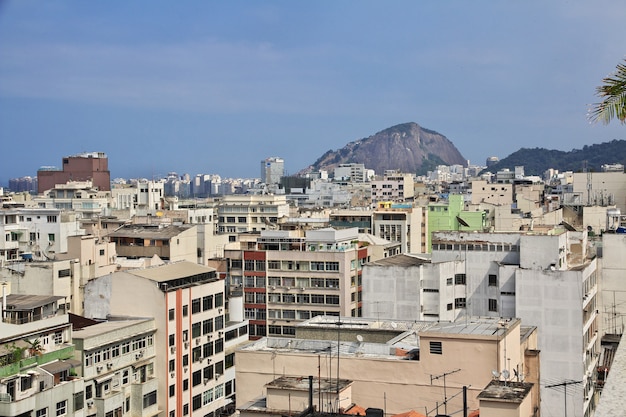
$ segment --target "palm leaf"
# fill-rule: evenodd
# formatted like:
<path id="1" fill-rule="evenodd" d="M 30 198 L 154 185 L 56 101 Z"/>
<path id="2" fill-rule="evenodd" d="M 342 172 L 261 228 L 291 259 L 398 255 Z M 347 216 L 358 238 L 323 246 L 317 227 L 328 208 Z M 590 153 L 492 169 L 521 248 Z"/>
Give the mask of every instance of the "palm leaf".
<path id="1" fill-rule="evenodd" d="M 596 95 L 603 99 L 602 101 L 594 104 L 589 113 L 588 118 L 594 123 L 599 121 L 607 125 L 611 120 L 616 119 L 620 120 L 622 124 L 626 123 L 626 64 L 618 64 L 615 72 L 603 79 L 603 85 L 596 88 Z"/>

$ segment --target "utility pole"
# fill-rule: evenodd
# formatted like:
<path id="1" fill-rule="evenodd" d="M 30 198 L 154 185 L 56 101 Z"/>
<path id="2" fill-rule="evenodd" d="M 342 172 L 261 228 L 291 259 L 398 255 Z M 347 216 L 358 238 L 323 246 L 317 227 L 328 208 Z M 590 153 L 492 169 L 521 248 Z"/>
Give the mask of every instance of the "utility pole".
<path id="1" fill-rule="evenodd" d="M 570 385 L 579 384 L 583 382 L 581 381 L 565 381 L 557 384 L 547 385 L 546 388 L 554 388 L 563 387 L 564 389 L 564 416 L 567 417 L 567 386 Z"/>

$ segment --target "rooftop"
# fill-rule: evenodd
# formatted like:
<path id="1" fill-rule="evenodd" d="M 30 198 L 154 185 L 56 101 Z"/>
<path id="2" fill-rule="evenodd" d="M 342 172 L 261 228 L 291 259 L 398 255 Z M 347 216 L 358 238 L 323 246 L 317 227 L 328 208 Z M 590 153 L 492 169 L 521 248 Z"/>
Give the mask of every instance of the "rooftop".
<path id="1" fill-rule="evenodd" d="M 178 279 L 182 279 L 203 274 L 215 274 L 215 269 L 187 261 L 182 261 L 136 270 L 129 270 L 127 273 L 154 281 L 159 282 L 165 282 Z"/>
<path id="2" fill-rule="evenodd" d="M 483 391 L 479 394 L 477 398 L 483 400 L 518 403 L 521 403 L 528 395 L 533 385 L 532 383 L 492 380 Z"/>
<path id="3" fill-rule="evenodd" d="M 418 256 L 409 254 L 399 254 L 397 255 L 380 259 L 379 260 L 370 262 L 369 265 L 380 266 L 393 266 L 406 267 L 417 266 L 425 264 L 431 263 L 431 260 L 425 257 Z"/>
<path id="4" fill-rule="evenodd" d="M 196 225 L 166 225 L 162 224 L 148 225 L 126 225 L 119 229 L 107 235 L 112 238 L 130 238 L 157 239 L 168 239 L 174 237 L 187 230 L 188 230 Z"/>
<path id="5" fill-rule="evenodd" d="M 43 306 L 54 303 L 57 301 L 67 297 L 61 296 L 38 295 L 20 294 L 9 294 L 7 297 L 7 310 L 13 310 L 11 311 L 22 310 L 31 310 Z"/>

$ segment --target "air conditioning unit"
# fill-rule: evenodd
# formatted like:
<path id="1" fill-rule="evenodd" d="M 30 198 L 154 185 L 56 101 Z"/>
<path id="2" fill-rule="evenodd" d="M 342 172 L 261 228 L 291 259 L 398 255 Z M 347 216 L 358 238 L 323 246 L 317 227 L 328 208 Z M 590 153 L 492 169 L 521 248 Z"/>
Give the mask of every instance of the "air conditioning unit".
<path id="1" fill-rule="evenodd" d="M 305 287 L 301 287 L 300 290 L 303 291 L 305 290 Z"/>
<path id="2" fill-rule="evenodd" d="M 186 350 L 187 349 L 189 348 L 189 342 L 184 342 L 184 346 Z"/>
<path id="3" fill-rule="evenodd" d="M 215 380 L 217 380 L 223 375 L 220 373 L 216 373 L 215 376 Z"/>
<path id="4" fill-rule="evenodd" d="M 96 369 L 98 373 L 102 371 L 103 370 L 103 366 L 102 365 L 98 365 L 96 368 Z"/>
<path id="5" fill-rule="evenodd" d="M 276 289 L 276 286 L 272 285 L 274 286 L 271 286 L 271 289 L 274 290 Z"/>
<path id="6" fill-rule="evenodd" d="M 204 383 L 205 385 L 208 384 L 208 383 L 210 379 L 208 378 L 204 378 Z"/>
<path id="7" fill-rule="evenodd" d="M 189 372 L 188 371 L 188 367 L 186 366 L 183 368 L 185 373 Z"/>
<path id="8" fill-rule="evenodd" d="M 175 376 L 175 372 L 170 372 L 171 379 L 172 378 L 176 377 Z"/>
<path id="9" fill-rule="evenodd" d="M 170 349 L 171 354 L 174 354 L 176 352 L 176 348 L 175 346 L 171 346 Z"/>
<path id="10" fill-rule="evenodd" d="M 201 362 L 205 359 L 202 357 L 198 357 L 198 362 L 201 363 L 203 363 Z"/>
<path id="11" fill-rule="evenodd" d="M 138 352 L 140 353 L 136 353 L 135 356 L 136 360 L 140 359 L 143 355 L 143 352 Z"/>
<path id="12" fill-rule="evenodd" d="M 201 341 L 201 340 L 199 337 L 195 339 L 196 346 L 200 345 Z"/>
<path id="13" fill-rule="evenodd" d="M 107 363 L 107 369 L 112 369 L 113 367 L 113 363 Z"/>
<path id="14" fill-rule="evenodd" d="M 218 331 L 218 335 L 219 337 L 223 336 L 223 331 Z"/>
<path id="15" fill-rule="evenodd" d="M 210 341 L 212 339 L 212 335 L 210 334 L 208 334 L 207 337 L 207 341 Z"/>
<path id="16" fill-rule="evenodd" d="M 89 400 L 86 401 L 86 406 L 90 408 L 94 406 L 94 400 L 89 399 Z"/>

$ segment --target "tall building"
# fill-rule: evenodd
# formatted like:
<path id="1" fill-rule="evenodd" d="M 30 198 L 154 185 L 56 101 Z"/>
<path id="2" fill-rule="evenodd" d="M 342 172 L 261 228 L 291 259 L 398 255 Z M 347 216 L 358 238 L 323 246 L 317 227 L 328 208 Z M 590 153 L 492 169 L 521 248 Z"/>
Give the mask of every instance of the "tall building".
<path id="1" fill-rule="evenodd" d="M 250 334 L 253 339 L 268 335 L 289 337 L 294 335 L 297 323 L 318 315 L 337 315 L 357 317 L 361 315 L 361 267 L 369 258 L 369 248 L 358 246 L 358 232 L 356 228 L 338 230 L 328 229 L 308 230 L 303 238 L 297 232 L 281 231 L 265 231 L 249 241 L 241 242 L 238 248 L 226 248 L 225 256 L 230 262 L 231 285 L 244 289 L 244 303 L 246 318 L 250 320 Z"/>
<path id="2" fill-rule="evenodd" d="M 47 190 L 54 188 L 58 184 L 64 184 L 70 181 L 84 181 L 91 180 L 94 187 L 101 191 L 111 191 L 111 185 L 110 172 L 108 168 L 108 159 L 105 153 L 101 152 L 92 152 L 63 157 L 62 164 L 62 170 L 50 167 L 43 167 L 39 169 L 37 173 L 38 187 L 38 193 L 42 193 Z"/>
<path id="3" fill-rule="evenodd" d="M 388 203 L 379 203 L 377 208 L 373 211 L 372 222 L 373 234 L 391 242 L 401 242 L 401 253 L 422 253 L 426 252 L 427 235 L 427 226 L 430 213 L 422 207 L 415 206 L 411 203 L 405 204 L 386 202 Z"/>
<path id="4" fill-rule="evenodd" d="M 269 157 L 262 161 L 261 162 L 261 179 L 263 183 L 268 184 L 280 184 L 281 178 L 285 175 L 284 170 L 284 159 L 277 157 Z"/>
<path id="5" fill-rule="evenodd" d="M 277 222 L 281 219 L 289 217 L 289 205 L 284 195 L 262 194 L 247 194 L 243 195 L 227 195 L 217 204 L 217 231 L 221 234 L 228 234 L 230 242 L 236 242 L 238 233 L 252 232 L 256 232 L 264 230 L 270 230 L 278 228 Z"/>
<path id="6" fill-rule="evenodd" d="M 247 339 L 247 322 L 234 321 L 234 317 L 241 317 L 241 313 L 233 315 L 228 323 L 224 295 L 224 281 L 218 279 L 215 269 L 185 261 L 149 268 L 118 272 L 92 280 L 85 287 L 85 314 L 88 318 L 101 319 L 111 316 L 154 317 L 157 331 L 154 335 L 155 355 L 153 377 L 158 381 L 155 398 L 160 414 L 166 416 L 177 416 L 219 414 L 233 400 L 227 399 L 234 394 L 234 379 L 227 379 L 229 374 L 224 372 L 235 364 L 232 358 L 227 358 L 226 347 L 231 340 Z"/>

